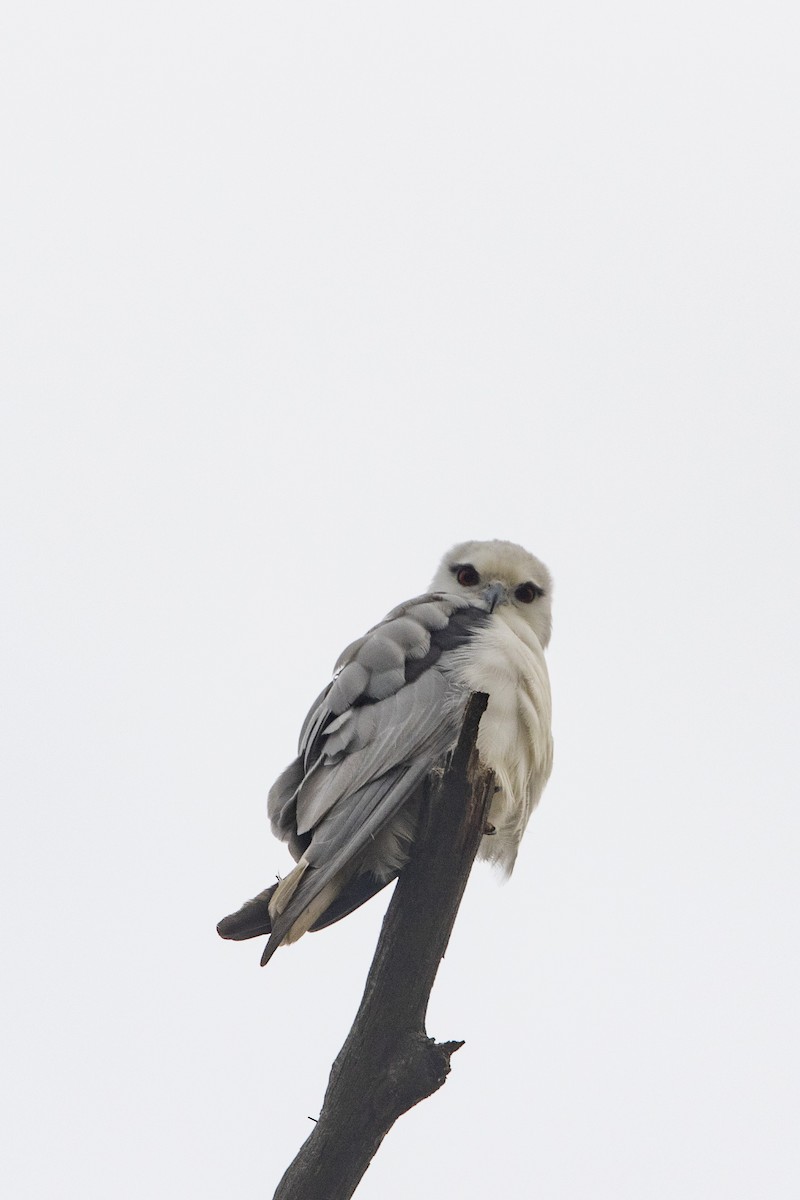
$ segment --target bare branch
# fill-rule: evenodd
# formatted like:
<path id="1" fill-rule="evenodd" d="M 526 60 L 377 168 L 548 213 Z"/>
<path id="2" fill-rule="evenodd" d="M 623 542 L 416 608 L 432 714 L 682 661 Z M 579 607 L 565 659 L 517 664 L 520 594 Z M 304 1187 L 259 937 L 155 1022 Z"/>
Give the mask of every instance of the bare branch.
<path id="1" fill-rule="evenodd" d="M 494 785 L 493 776 L 480 765 L 475 745 L 478 727 L 489 697 L 479 693 L 470 699 L 459 741 L 440 783 L 430 789 L 427 829 L 417 840 L 412 858 L 402 872 L 386 914 L 362 1001 L 349 1035 L 333 1065 L 319 1120 L 280 1182 L 273 1200 L 349 1200 L 388 1131 L 400 1115 L 441 1087 L 450 1069 L 450 1056 L 464 1043 L 451 1040 L 437 1045 L 425 1032 L 425 1018 L 431 989 L 448 941 L 485 825 Z"/>

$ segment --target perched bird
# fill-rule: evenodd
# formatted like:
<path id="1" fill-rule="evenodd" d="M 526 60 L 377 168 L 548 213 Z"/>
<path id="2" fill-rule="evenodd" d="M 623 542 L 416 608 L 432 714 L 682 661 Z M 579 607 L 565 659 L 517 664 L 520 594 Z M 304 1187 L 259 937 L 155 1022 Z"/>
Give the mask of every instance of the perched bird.
<path id="1" fill-rule="evenodd" d="M 426 782 L 456 743 L 470 694 L 484 691 L 489 697 L 476 740 L 481 759 L 494 773 L 497 787 L 478 854 L 511 874 L 526 825 L 549 777 L 552 763 L 551 696 L 544 654 L 551 632 L 551 579 L 547 568 L 519 545 L 499 540 L 458 544 L 443 558 L 428 592 L 401 605 L 340 655 L 331 681 L 311 707 L 300 733 L 298 756 L 269 790 L 268 812 L 274 834 L 286 842 L 297 865 L 283 878 L 218 923 L 221 937 L 238 940 L 270 934 L 261 962 L 264 966 L 280 944 L 294 942 L 307 931 L 320 929 L 348 914 L 394 879 L 408 860 Z"/>

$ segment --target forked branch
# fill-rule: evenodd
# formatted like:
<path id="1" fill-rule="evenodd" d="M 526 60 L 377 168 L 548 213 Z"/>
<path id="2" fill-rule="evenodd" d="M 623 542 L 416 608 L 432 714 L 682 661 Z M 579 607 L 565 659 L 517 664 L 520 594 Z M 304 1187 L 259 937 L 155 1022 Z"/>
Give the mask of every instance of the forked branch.
<path id="1" fill-rule="evenodd" d="M 459 741 L 439 782 L 430 788 L 426 827 L 416 841 L 412 858 L 401 874 L 390 902 L 354 1025 L 333 1065 L 319 1120 L 279 1184 L 273 1200 L 349 1200 L 382 1141 L 398 1117 L 442 1086 L 449 1072 L 451 1055 L 464 1043 L 456 1041 L 437 1043 L 425 1033 L 426 1011 L 435 976 L 447 945 L 485 825 L 494 785 L 493 776 L 480 765 L 476 745 L 479 724 L 489 697 L 478 693 L 469 701 Z"/>

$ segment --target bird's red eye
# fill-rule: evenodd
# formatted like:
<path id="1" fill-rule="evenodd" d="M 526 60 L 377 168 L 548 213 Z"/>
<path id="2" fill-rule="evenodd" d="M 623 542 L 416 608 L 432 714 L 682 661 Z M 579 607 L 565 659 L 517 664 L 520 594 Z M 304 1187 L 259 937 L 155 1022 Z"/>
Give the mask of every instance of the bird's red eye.
<path id="1" fill-rule="evenodd" d="M 472 565 L 464 565 L 459 568 L 456 574 L 456 577 L 459 584 L 465 587 L 472 587 L 477 585 L 480 581 L 480 577 L 478 573 Z"/>
<path id="2" fill-rule="evenodd" d="M 526 604 L 532 603 L 534 599 L 543 594 L 543 590 L 531 582 L 527 582 L 517 587 L 514 594 L 517 600 Z"/>

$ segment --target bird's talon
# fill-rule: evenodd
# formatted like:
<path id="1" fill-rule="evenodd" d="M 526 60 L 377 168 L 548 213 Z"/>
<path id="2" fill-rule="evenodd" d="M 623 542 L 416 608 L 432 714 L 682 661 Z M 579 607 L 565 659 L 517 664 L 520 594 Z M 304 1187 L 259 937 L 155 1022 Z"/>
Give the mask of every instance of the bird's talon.
<path id="1" fill-rule="evenodd" d="M 492 824 L 487 822 L 484 827 L 483 832 L 484 836 L 490 836 L 496 834 L 496 827 Z"/>

